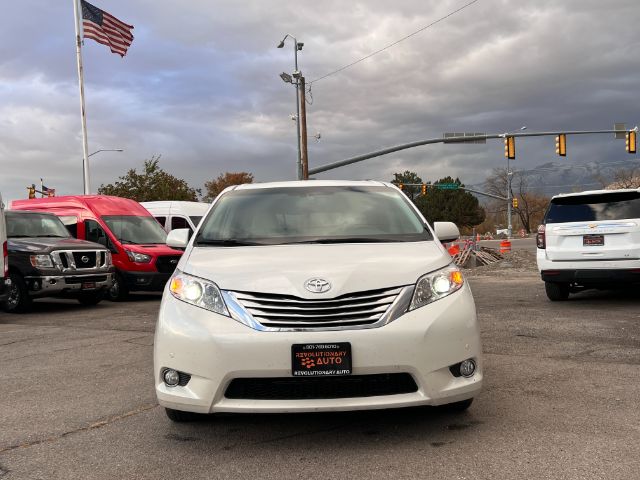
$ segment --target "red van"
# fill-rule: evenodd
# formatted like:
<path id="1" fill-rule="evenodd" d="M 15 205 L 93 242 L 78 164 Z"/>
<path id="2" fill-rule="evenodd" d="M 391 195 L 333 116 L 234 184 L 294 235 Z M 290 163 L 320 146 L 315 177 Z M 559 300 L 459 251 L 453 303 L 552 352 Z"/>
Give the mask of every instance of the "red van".
<path id="1" fill-rule="evenodd" d="M 112 287 L 109 291 L 108 297 L 113 300 L 124 300 L 130 291 L 162 291 L 167 281 L 175 269 L 182 252 L 165 246 L 166 232 L 149 212 L 134 200 L 104 195 L 81 195 L 12 201 L 11 208 L 15 210 L 43 211 L 56 214 L 75 238 L 93 241 L 104 245 L 111 251 L 116 273 Z"/>

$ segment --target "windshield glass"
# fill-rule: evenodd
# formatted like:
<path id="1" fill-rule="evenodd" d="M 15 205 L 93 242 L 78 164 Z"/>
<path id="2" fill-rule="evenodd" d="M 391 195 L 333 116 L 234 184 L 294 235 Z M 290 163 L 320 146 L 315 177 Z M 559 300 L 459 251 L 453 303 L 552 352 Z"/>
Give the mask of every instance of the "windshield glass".
<path id="1" fill-rule="evenodd" d="M 403 196 L 391 188 L 380 186 L 315 186 L 307 187 L 273 188 L 238 190 L 227 193 L 220 198 L 203 222 L 196 241 L 196 245 L 219 244 L 231 246 L 241 244 L 247 244 L 328 243 L 421 241 L 433 239 L 431 234 Z"/>
<path id="2" fill-rule="evenodd" d="M 164 244 L 166 240 L 166 233 L 154 217 L 148 216 L 104 216 L 103 220 L 116 238 L 124 244 Z"/>
<path id="3" fill-rule="evenodd" d="M 6 214 L 7 237 L 11 238 L 32 237 L 54 237 L 67 238 L 71 236 L 60 219 L 56 216 L 51 214 L 29 213 L 8 212 Z"/>
<path id="4" fill-rule="evenodd" d="M 191 216 L 189 217 L 194 226 L 197 227 L 202 219 L 202 216 Z"/>
<path id="5" fill-rule="evenodd" d="M 545 223 L 556 223 L 634 219 L 640 218 L 640 192 L 617 192 L 616 193 L 563 197 L 553 199 L 546 214 Z"/>

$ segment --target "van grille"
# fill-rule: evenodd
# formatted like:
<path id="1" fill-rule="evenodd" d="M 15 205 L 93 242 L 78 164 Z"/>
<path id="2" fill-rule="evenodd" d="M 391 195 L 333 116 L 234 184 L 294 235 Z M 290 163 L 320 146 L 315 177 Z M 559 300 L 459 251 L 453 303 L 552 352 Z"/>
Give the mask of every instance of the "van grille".
<path id="1" fill-rule="evenodd" d="M 291 377 L 269 378 L 237 378 L 232 380 L 225 392 L 225 397 L 233 399 L 270 400 L 300 400 L 354 398 L 403 394 L 416 392 L 419 388 L 412 376 L 408 373 L 356 375 L 333 377 Z"/>
<path id="2" fill-rule="evenodd" d="M 249 292 L 232 292 L 236 299 L 251 315 L 258 322 L 265 327 L 278 328 L 313 328 L 350 327 L 374 324 L 379 321 L 395 300 L 403 287 L 364 291 L 346 294 L 332 299 L 305 299 L 294 296 Z"/>
<path id="3" fill-rule="evenodd" d="M 173 255 L 169 256 L 159 256 L 156 261 L 156 267 L 158 272 L 165 273 L 172 273 L 175 269 L 180 258 L 180 255 Z"/>

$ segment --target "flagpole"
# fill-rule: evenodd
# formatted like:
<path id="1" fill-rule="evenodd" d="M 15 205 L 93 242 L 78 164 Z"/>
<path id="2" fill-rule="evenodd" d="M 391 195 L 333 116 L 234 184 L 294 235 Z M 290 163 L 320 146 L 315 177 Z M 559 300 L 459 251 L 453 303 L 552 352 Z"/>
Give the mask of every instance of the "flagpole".
<path id="1" fill-rule="evenodd" d="M 85 101 L 84 92 L 84 81 L 81 46 L 82 42 L 81 35 L 81 19 L 79 4 L 79 0 L 72 0 L 74 5 L 74 10 L 75 20 L 77 64 L 79 84 L 80 102 L 82 129 L 83 151 L 83 175 L 84 195 L 90 194 L 90 181 L 88 155 L 88 147 L 86 121 Z"/>

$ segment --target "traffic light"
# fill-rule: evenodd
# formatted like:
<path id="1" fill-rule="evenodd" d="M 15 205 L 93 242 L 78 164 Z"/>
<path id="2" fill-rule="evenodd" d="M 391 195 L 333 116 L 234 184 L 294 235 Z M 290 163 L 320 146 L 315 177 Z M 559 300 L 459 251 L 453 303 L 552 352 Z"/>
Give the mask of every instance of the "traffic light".
<path id="1" fill-rule="evenodd" d="M 421 187 L 421 192 L 423 196 L 426 195 L 427 191 L 427 185 L 423 183 Z"/>
<path id="2" fill-rule="evenodd" d="M 518 199 L 514 197 L 512 200 L 512 204 L 513 208 L 518 208 Z"/>
<path id="3" fill-rule="evenodd" d="M 513 137 L 507 137 L 504 139 L 505 151 L 505 157 L 509 159 L 515 159 L 515 138 Z"/>
<path id="4" fill-rule="evenodd" d="M 560 134 L 556 136 L 556 154 L 563 157 L 566 156 L 566 134 Z"/>
<path id="5" fill-rule="evenodd" d="M 404 189 L 404 185 L 403 183 L 399 183 L 398 186 L 399 189 L 402 190 Z"/>
<path id="6" fill-rule="evenodd" d="M 28 193 L 28 198 L 31 199 L 35 199 L 36 197 L 36 192 L 35 185 L 30 186 L 32 187 L 27 187 Z"/>
<path id="7" fill-rule="evenodd" d="M 625 134 L 626 146 L 626 151 L 631 154 L 636 154 L 637 144 L 637 133 L 635 130 L 631 130 L 633 131 L 630 131 Z"/>

